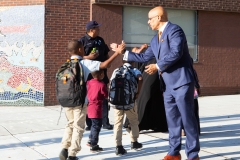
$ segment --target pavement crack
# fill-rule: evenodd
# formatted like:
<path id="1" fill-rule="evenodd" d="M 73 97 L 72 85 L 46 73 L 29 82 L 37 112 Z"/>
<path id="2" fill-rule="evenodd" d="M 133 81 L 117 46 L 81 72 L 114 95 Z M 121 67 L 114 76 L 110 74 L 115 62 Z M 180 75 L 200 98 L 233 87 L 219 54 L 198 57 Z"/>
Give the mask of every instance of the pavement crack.
<path id="1" fill-rule="evenodd" d="M 14 138 L 21 142 L 23 144 L 30 149 L 36 152 L 45 158 L 48 159 L 47 157 L 40 152 L 36 150 L 33 148 L 32 148 L 25 143 L 20 139 L 15 136 L 13 136 L 15 135 L 11 133 L 7 128 L 2 125 L 0 125 L 2 127 Z"/>
<path id="2" fill-rule="evenodd" d="M 237 160 L 233 158 L 229 158 L 220 154 L 216 153 L 214 153 L 201 149 L 200 150 L 200 151 L 211 154 L 211 155 L 215 155 L 221 157 L 225 158 L 223 159 L 226 160 Z"/>

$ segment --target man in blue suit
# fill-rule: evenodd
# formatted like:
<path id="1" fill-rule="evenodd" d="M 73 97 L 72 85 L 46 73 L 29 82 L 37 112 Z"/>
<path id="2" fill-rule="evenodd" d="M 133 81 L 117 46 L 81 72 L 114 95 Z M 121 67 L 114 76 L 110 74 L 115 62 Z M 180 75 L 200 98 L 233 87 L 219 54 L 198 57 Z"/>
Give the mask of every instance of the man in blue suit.
<path id="1" fill-rule="evenodd" d="M 158 63 L 146 66 L 145 72 L 151 74 L 159 72 L 162 76 L 166 85 L 166 89 L 164 93 L 164 101 L 169 133 L 169 142 L 170 148 L 167 155 L 164 158 L 164 160 L 180 160 L 181 158 L 180 152 L 181 148 L 181 131 L 182 127 L 181 124 L 183 124 L 186 134 L 186 143 L 185 148 L 186 154 L 189 160 L 199 160 L 198 154 L 200 150 L 199 138 L 196 118 L 194 115 L 194 78 L 192 62 L 188 49 L 186 37 L 182 29 L 178 26 L 169 22 L 166 10 L 162 7 L 158 6 L 149 11 L 148 18 L 149 16 L 148 23 L 152 30 L 158 30 L 159 32 L 152 39 L 149 48 L 143 53 L 137 54 L 126 50 L 123 59 L 129 61 L 142 62 L 146 62 L 155 57 Z M 112 49 L 113 49 L 119 46 L 116 44 L 111 44 Z"/>

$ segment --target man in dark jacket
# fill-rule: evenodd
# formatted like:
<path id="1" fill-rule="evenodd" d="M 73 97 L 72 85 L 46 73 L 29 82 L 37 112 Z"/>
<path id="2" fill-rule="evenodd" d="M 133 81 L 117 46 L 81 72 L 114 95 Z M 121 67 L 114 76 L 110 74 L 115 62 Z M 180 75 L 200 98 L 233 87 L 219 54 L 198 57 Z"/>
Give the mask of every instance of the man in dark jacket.
<path id="1" fill-rule="evenodd" d="M 95 21 L 89 21 L 86 25 L 86 34 L 78 40 L 83 44 L 84 48 L 85 54 L 83 58 L 86 59 L 101 61 L 102 62 L 109 58 L 108 52 L 110 51 L 108 47 L 105 43 L 102 37 L 99 36 L 100 31 L 99 26 L 100 28 L 101 24 L 99 24 Z M 106 98 L 103 103 L 103 129 L 108 129 L 110 130 L 114 128 L 112 127 L 114 126 L 110 125 L 108 115 L 108 102 Z M 104 72 L 105 76 L 103 80 L 103 81 L 106 85 L 110 82 L 109 81 L 107 74 L 107 69 L 105 69 Z M 89 118 L 87 116 L 86 120 L 86 124 L 87 124 L 86 130 L 90 130 L 91 126 L 91 122 Z M 92 79 L 91 73 L 88 78 L 89 79 L 87 80 Z"/>

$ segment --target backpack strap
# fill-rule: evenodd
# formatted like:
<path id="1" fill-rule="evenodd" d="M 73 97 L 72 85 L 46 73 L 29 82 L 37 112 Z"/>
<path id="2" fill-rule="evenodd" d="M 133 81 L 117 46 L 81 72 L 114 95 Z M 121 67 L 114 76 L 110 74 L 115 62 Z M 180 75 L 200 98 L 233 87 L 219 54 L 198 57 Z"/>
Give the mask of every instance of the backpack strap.
<path id="1" fill-rule="evenodd" d="M 121 66 L 115 69 L 113 75 L 115 76 L 113 77 L 117 77 L 118 74 L 116 73 L 121 73 L 122 75 L 122 70 L 120 69 L 124 67 L 123 66 Z M 114 75 L 114 74 L 115 74 L 116 75 Z"/>
<path id="2" fill-rule="evenodd" d="M 84 76 L 84 72 L 82 64 L 80 62 L 82 59 L 79 60 L 80 71 L 80 75 L 81 75 L 80 79 L 81 79 L 80 81 L 80 85 L 83 85 L 85 83 Z"/>
<path id="3" fill-rule="evenodd" d="M 132 66 L 128 67 L 129 66 L 124 65 L 127 69 L 130 74 L 130 76 L 132 76 L 135 80 L 137 83 L 135 84 L 134 82 L 135 86 L 136 88 L 137 86 L 138 80 L 137 76 L 133 73 L 131 69 L 133 69 L 133 67 Z M 131 78 L 130 77 L 130 81 L 133 82 Z"/>
<path id="4" fill-rule="evenodd" d="M 131 75 L 135 78 L 137 78 L 133 72 L 130 70 L 134 68 L 131 66 L 127 67 L 129 66 L 123 65 L 124 66 L 125 66 Z"/>
<path id="5" fill-rule="evenodd" d="M 75 58 L 76 59 L 71 59 L 71 62 L 78 62 L 79 63 L 80 73 L 80 85 L 83 85 L 85 81 L 84 80 L 84 73 L 82 64 L 79 62 L 83 59 L 79 59 Z"/>
<path id="6" fill-rule="evenodd" d="M 69 67 L 70 64 L 68 60 L 67 62 L 64 63 L 58 70 L 55 77 L 57 78 L 65 69 Z"/>
<path id="7" fill-rule="evenodd" d="M 81 61 L 84 59 L 74 59 L 70 61 L 77 61 L 79 65 L 80 71 L 80 85 L 85 85 L 86 83 L 85 84 L 84 73 L 83 67 L 81 63 Z M 82 109 L 84 106 L 84 102 L 82 105 Z"/>

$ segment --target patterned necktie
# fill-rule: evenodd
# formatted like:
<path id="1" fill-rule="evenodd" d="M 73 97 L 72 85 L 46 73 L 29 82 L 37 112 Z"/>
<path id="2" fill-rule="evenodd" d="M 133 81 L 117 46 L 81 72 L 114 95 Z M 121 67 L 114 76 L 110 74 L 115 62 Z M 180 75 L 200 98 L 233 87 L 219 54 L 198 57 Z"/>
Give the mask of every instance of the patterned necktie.
<path id="1" fill-rule="evenodd" d="M 162 31 L 159 31 L 158 34 L 158 42 L 160 42 L 161 34 L 162 36 Z"/>

